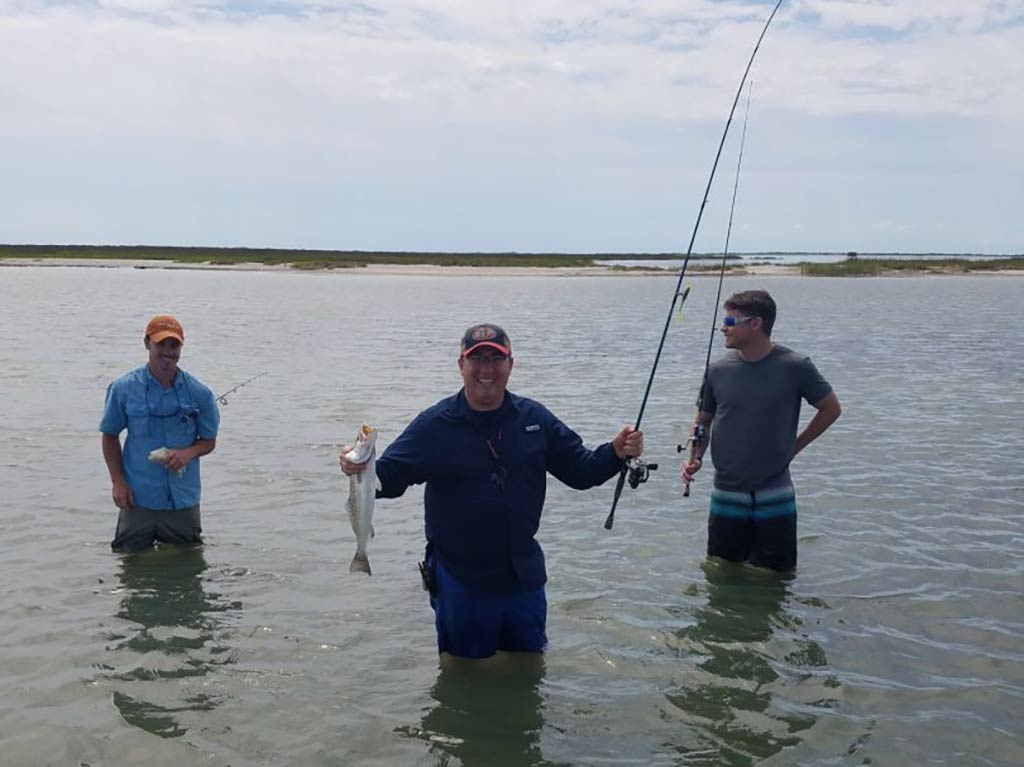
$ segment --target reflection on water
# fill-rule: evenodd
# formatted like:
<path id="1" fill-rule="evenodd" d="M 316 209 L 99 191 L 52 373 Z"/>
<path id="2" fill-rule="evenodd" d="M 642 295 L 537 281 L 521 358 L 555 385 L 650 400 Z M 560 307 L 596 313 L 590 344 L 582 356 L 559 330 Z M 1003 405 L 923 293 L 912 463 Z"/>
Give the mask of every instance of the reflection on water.
<path id="1" fill-rule="evenodd" d="M 436 704 L 424 717 L 419 735 L 431 743 L 431 750 L 440 765 L 450 764 L 449 757 L 456 756 L 464 767 L 520 767 L 539 767 L 552 764 L 543 758 L 539 743 L 543 725 L 543 699 L 540 689 L 545 671 L 543 656 L 501 654 L 488 661 L 442 663 L 437 680 L 431 692 Z"/>
<path id="2" fill-rule="evenodd" d="M 159 685 L 160 680 L 185 680 L 204 677 L 216 667 L 234 662 L 234 652 L 218 640 L 223 614 L 241 607 L 205 590 L 203 574 L 207 566 L 202 547 L 162 546 L 148 551 L 122 556 L 118 575 L 123 592 L 117 617 L 135 625 L 132 633 L 110 637 L 117 642 L 108 648 L 115 655 L 111 668 L 127 668 L 111 677 L 121 683 L 113 693 L 113 701 L 125 721 L 146 731 L 164 737 L 178 737 L 188 731 L 179 715 L 183 712 L 212 710 L 220 700 L 205 689 L 197 690 L 185 681 L 175 685 Z M 146 700 L 145 696 L 158 693 L 162 699 L 176 691 L 183 694 L 179 700 Z"/>
<path id="3" fill-rule="evenodd" d="M 814 706 L 797 706 L 788 701 L 785 712 L 773 706 L 773 697 L 780 687 L 802 683 L 807 677 L 804 669 L 824 669 L 827 663 L 823 649 L 813 640 L 788 636 L 799 627 L 799 620 L 786 611 L 792 577 L 749 566 L 712 560 L 702 564 L 707 582 L 707 603 L 695 611 L 695 624 L 677 632 L 680 640 L 697 657 L 695 682 L 666 696 L 700 734 L 705 747 L 713 749 L 716 764 L 746 767 L 800 742 L 801 734 L 815 724 Z M 788 643 L 791 651 L 781 654 L 769 644 Z"/>

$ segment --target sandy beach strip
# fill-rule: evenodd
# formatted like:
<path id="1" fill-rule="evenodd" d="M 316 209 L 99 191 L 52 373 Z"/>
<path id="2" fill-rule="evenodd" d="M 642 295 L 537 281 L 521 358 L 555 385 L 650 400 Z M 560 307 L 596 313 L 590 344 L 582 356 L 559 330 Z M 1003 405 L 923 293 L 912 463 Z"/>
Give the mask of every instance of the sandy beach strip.
<path id="1" fill-rule="evenodd" d="M 266 271 L 349 276 L 405 276 L 428 277 L 463 276 L 502 277 L 679 277 L 678 269 L 630 267 L 625 269 L 608 266 L 577 267 L 511 266 L 444 266 L 433 264 L 368 264 L 364 266 L 329 268 L 295 268 L 292 263 L 269 264 L 258 262 L 223 264 L 204 262 L 181 262 L 159 259 L 22 258 L 0 258 L 0 267 L 124 268 L 166 270 Z M 929 271 L 895 270 L 875 275 L 845 275 L 849 277 L 902 277 L 955 275 L 966 276 L 1024 276 L 1024 270 L 1005 269 L 965 272 L 952 270 Z M 748 265 L 730 265 L 726 276 L 803 276 L 799 266 L 778 264 L 752 264 Z M 719 270 L 691 270 L 687 277 L 718 277 Z"/>
<path id="2" fill-rule="evenodd" d="M 608 266 L 578 267 L 444 266 L 429 264 L 370 264 L 360 267 L 313 269 L 294 268 L 290 263 L 270 264 L 255 262 L 223 264 L 146 259 L 11 258 L 0 259 L 0 266 L 17 267 L 127 268 L 144 269 L 254 271 L 283 271 L 307 273 L 336 274 L 352 276 L 370 275 L 417 276 L 500 276 L 504 277 L 527 276 L 576 277 L 625 276 L 678 276 L 677 269 L 639 268 L 618 269 Z M 800 274 L 799 267 L 778 265 L 753 265 L 740 268 L 729 268 L 728 275 L 768 275 L 791 276 Z M 718 271 L 689 271 L 689 277 L 718 276 Z"/>

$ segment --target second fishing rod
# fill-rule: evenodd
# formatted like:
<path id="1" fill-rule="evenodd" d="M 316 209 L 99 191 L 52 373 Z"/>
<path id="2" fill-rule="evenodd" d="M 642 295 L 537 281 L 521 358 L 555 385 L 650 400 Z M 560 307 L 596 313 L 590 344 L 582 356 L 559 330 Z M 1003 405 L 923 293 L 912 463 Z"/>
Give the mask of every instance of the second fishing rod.
<path id="1" fill-rule="evenodd" d="M 718 284 L 704 365 L 702 377 L 696 404 L 698 416 L 693 425 L 689 437 L 684 443 L 677 445 L 677 452 L 681 453 L 689 449 L 689 463 L 700 459 L 700 449 L 707 440 L 706 426 L 700 417 L 703 407 L 707 385 L 712 349 L 717 329 L 718 309 L 721 298 L 731 235 L 740 175 L 742 165 L 750 108 L 752 82 L 748 87 L 748 91 L 742 135 L 738 156 L 725 243 L 720 264 Z M 684 497 L 689 497 L 691 481 L 684 472 Z"/>
<path id="2" fill-rule="evenodd" d="M 717 150 L 675 289 L 673 293 L 667 317 L 664 325 L 634 428 L 639 430 L 676 305 L 685 301 L 689 291 L 681 291 L 696 238 L 729 130 L 746 81 L 757 53 L 771 23 L 784 0 L 778 0 L 763 27 L 748 61 L 734 98 Z M 647 474 L 650 469 L 656 468 L 656 464 L 647 464 L 641 459 L 630 459 L 620 472 L 615 489 L 611 509 L 604 524 L 605 529 L 609 530 L 613 527 L 616 508 L 622 493 L 628 473 L 630 477 L 630 485 L 634 488 L 647 479 Z"/>

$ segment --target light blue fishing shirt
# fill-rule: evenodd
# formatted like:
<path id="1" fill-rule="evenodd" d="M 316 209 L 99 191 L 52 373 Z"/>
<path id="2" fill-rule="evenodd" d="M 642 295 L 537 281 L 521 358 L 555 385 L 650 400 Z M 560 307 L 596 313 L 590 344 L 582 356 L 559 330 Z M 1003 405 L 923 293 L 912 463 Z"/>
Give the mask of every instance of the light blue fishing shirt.
<path id="1" fill-rule="evenodd" d="M 99 430 L 106 434 L 118 435 L 127 428 L 127 434 L 122 450 L 122 461 L 125 478 L 132 492 L 135 505 L 156 510 L 190 508 L 199 504 L 201 487 L 199 459 L 191 460 L 180 478 L 162 464 L 147 460 L 150 451 L 163 447 L 179 449 L 189 447 L 198 439 L 216 439 L 220 418 L 215 397 L 209 388 L 193 376 L 179 369 L 172 386 L 166 389 L 153 377 L 146 364 L 119 377 L 109 385 Z"/>

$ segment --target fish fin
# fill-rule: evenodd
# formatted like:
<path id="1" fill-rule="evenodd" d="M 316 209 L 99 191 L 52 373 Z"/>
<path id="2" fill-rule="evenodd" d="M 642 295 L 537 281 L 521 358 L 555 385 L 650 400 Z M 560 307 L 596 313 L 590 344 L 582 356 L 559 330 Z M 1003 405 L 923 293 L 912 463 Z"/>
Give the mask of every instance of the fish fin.
<path id="1" fill-rule="evenodd" d="M 375 530 L 372 524 L 371 523 L 370 532 L 370 536 L 371 538 L 375 537 Z"/>
<path id="2" fill-rule="evenodd" d="M 368 576 L 372 574 L 367 554 L 361 554 L 357 552 L 353 558 L 349 570 L 351 572 L 365 572 Z"/>

